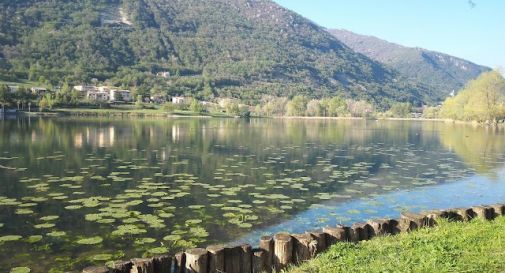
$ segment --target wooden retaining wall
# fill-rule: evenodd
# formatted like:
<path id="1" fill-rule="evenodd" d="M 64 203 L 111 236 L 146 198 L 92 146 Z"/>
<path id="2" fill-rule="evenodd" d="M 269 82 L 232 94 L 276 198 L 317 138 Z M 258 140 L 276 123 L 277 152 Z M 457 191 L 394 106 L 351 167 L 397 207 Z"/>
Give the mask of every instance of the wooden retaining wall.
<path id="1" fill-rule="evenodd" d="M 505 215 L 505 204 L 498 204 L 489 206 L 477 206 L 470 208 L 460 208 L 444 210 L 436 210 L 420 213 L 413 213 L 405 212 L 401 214 L 399 219 L 379 219 L 371 220 L 365 223 L 358 223 L 348 226 L 325 227 L 322 231 L 307 232 L 303 234 L 276 234 L 272 236 L 265 236 L 260 238 L 259 247 L 254 249 L 248 244 L 233 246 L 210 246 L 205 249 L 201 248 L 190 249 L 172 256 L 166 255 L 141 259 L 133 259 L 129 261 L 118 261 L 109 266 L 98 266 L 85 268 L 81 273 L 242 273 L 279 272 L 291 265 L 296 265 L 311 259 L 332 245 L 341 242 L 357 242 L 370 239 L 377 236 L 392 235 L 404 232 L 409 232 L 419 228 L 436 226 L 439 218 L 444 218 L 453 221 L 468 221 L 474 218 L 479 218 L 491 220 L 496 217 Z"/>

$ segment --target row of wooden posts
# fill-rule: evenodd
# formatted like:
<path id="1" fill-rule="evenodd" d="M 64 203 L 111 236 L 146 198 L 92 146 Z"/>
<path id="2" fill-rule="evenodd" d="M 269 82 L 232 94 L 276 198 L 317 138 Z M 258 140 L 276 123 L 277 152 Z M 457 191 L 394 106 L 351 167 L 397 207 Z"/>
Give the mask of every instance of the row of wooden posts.
<path id="1" fill-rule="evenodd" d="M 279 272 L 291 265 L 296 265 L 311 259 L 331 246 L 340 242 L 357 242 L 370 239 L 376 236 L 392 235 L 415 230 L 422 227 L 431 227 L 437 224 L 437 219 L 444 218 L 457 221 L 468 221 L 474 218 L 479 218 L 491 220 L 498 216 L 505 215 L 505 204 L 488 206 L 478 206 L 470 208 L 463 208 L 431 211 L 422 213 L 411 213 L 407 212 L 401 213 L 400 219 L 385 219 L 371 220 L 365 223 L 358 223 L 349 227 L 345 226 L 327 227 L 320 231 L 308 232 L 304 234 L 277 234 L 273 237 L 265 236 L 260 238 L 259 247 L 254 249 L 248 244 L 229 247 L 221 246 L 210 246 L 205 249 L 201 248 L 190 249 L 172 256 L 168 255 L 155 257 L 116 262 L 107 266 L 89 267 L 84 269 L 82 273 L 242 273 Z"/>

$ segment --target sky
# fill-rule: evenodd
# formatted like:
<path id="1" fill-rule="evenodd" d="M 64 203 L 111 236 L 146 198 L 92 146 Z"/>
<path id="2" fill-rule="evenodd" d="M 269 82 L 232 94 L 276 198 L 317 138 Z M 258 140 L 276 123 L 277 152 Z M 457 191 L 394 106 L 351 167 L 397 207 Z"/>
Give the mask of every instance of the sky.
<path id="1" fill-rule="evenodd" d="M 302 15 L 323 27 L 344 29 L 361 34 L 375 36 L 388 41 L 411 47 L 420 47 L 448 54 L 494 68 L 498 67 L 505 68 L 505 0 L 273 0 L 279 4 Z"/>

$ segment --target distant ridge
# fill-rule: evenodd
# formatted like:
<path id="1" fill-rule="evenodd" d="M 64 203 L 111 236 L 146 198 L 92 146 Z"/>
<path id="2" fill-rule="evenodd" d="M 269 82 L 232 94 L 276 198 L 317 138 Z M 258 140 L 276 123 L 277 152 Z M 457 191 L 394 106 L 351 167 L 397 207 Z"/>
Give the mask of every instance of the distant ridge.
<path id="1" fill-rule="evenodd" d="M 376 37 L 357 34 L 346 30 L 338 29 L 329 29 L 328 31 L 338 39 L 357 52 L 397 70 L 405 76 L 412 80 L 421 82 L 429 86 L 431 90 L 443 96 L 447 96 L 453 91 L 457 91 L 463 87 L 467 82 L 475 78 L 483 72 L 491 70 L 490 68 L 478 65 L 466 60 L 441 53 L 420 48 L 413 48 L 403 46 L 380 39 Z"/>

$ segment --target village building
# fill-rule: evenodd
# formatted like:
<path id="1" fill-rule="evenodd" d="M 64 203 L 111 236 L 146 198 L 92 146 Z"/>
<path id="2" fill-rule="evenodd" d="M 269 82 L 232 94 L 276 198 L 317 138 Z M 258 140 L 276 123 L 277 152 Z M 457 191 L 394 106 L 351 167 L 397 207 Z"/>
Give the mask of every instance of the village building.
<path id="1" fill-rule="evenodd" d="M 130 91 L 129 90 L 125 90 L 111 89 L 109 93 L 109 100 L 112 101 L 130 102 L 133 101 L 133 98 Z"/>
<path id="2" fill-rule="evenodd" d="M 190 99 L 186 97 L 179 96 L 175 96 L 173 97 L 172 98 L 172 103 L 175 104 L 186 104 L 190 102 Z"/>
<path id="3" fill-rule="evenodd" d="M 167 100 L 165 95 L 161 94 L 155 94 L 150 96 L 150 102 L 152 103 L 161 104 L 166 103 Z"/>
<path id="4" fill-rule="evenodd" d="M 157 77 L 168 78 L 170 77 L 170 72 L 166 71 L 162 72 L 158 72 L 156 75 Z"/>
<path id="5" fill-rule="evenodd" d="M 29 90 L 31 90 L 32 94 L 37 96 L 40 97 L 44 96 L 49 91 L 45 88 L 41 87 L 33 87 Z"/>
<path id="6" fill-rule="evenodd" d="M 18 91 L 19 87 L 20 86 L 8 86 L 9 88 L 9 92 L 12 93 L 16 93 Z"/>
<path id="7" fill-rule="evenodd" d="M 120 102 L 129 102 L 133 101 L 132 95 L 129 90 L 124 90 L 118 89 L 114 87 L 101 86 L 97 87 L 98 86 L 91 86 L 82 85 L 78 86 L 74 86 L 74 90 L 80 92 L 82 97 L 84 97 L 89 100 L 99 101 Z"/>
<path id="8" fill-rule="evenodd" d="M 108 92 L 104 92 L 98 91 L 97 92 L 93 91 L 88 91 L 85 98 L 91 101 L 103 101 L 101 102 L 109 101 L 110 97 L 109 93 Z"/>

